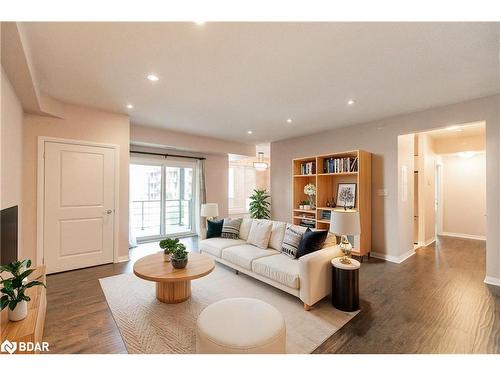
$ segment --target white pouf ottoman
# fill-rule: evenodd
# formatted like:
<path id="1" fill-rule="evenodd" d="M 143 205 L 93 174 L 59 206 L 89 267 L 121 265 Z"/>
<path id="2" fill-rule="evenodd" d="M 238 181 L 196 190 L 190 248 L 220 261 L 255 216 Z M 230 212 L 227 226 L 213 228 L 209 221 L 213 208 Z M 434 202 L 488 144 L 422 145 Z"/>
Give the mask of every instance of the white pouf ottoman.
<path id="1" fill-rule="evenodd" d="M 271 353 L 285 353 L 286 341 L 286 331 L 285 322 L 280 312 L 268 303 L 252 298 L 232 298 L 219 301 L 210 305 L 203 310 L 197 320 L 196 349 L 197 353 L 206 353 L 210 354 L 223 353 L 256 353 L 260 354 Z"/>

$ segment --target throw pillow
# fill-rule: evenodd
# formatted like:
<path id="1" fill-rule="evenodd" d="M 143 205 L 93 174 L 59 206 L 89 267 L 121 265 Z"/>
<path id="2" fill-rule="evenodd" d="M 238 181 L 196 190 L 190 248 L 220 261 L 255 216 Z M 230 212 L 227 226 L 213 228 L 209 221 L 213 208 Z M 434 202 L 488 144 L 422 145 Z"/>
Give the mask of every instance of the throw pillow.
<path id="1" fill-rule="evenodd" d="M 328 231 L 324 230 L 317 231 L 309 231 L 304 234 L 301 240 L 296 254 L 296 258 L 300 258 L 300 257 L 305 255 L 316 251 L 321 249 L 328 235 Z"/>
<path id="2" fill-rule="evenodd" d="M 210 238 L 221 237 L 221 235 L 223 227 L 224 220 L 216 221 L 214 221 L 208 220 L 207 233 L 207 239 Z"/>
<path id="3" fill-rule="evenodd" d="M 288 225 L 285 231 L 282 247 L 281 251 L 288 256 L 292 258 L 296 258 L 296 256 L 300 242 L 305 232 L 311 230 L 308 228 L 296 225 Z"/>
<path id="4" fill-rule="evenodd" d="M 271 221 L 272 223 L 272 227 L 271 236 L 269 242 L 269 248 L 275 249 L 276 250 L 281 251 L 282 247 L 282 244 L 285 233 L 286 227 L 286 222 Z"/>
<path id="5" fill-rule="evenodd" d="M 271 235 L 272 227 L 272 223 L 268 221 L 253 220 L 250 231 L 248 236 L 247 243 L 248 243 L 263 249 L 267 249 Z"/>
<path id="6" fill-rule="evenodd" d="M 239 234 L 239 238 L 246 241 L 248 238 L 248 237 L 251 227 L 253 220 L 254 219 L 244 218 L 243 217 L 242 222 L 240 228 Z"/>
<path id="7" fill-rule="evenodd" d="M 330 232 L 328 232 L 327 236 L 324 243 L 323 244 L 322 248 L 324 248 L 334 246 L 337 244 L 337 239 L 336 235 Z"/>
<path id="8" fill-rule="evenodd" d="M 239 238 L 239 232 L 242 220 L 241 218 L 233 219 L 229 218 L 225 218 L 223 222 L 223 226 L 221 236 L 222 238 L 237 239 Z"/>

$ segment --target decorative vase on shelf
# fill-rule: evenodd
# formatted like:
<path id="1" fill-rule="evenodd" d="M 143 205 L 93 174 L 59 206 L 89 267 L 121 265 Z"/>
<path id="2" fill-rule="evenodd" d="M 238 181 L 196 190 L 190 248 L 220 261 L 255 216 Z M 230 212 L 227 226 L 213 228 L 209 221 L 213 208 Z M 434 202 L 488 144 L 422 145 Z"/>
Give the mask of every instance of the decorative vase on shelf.
<path id="1" fill-rule="evenodd" d="M 8 308 L 8 317 L 10 321 L 18 321 L 22 320 L 26 318 L 28 313 L 27 305 L 27 301 L 21 300 L 23 301 L 18 302 L 14 310 L 10 310 L 10 308 Z"/>
<path id="2" fill-rule="evenodd" d="M 303 206 L 303 209 L 306 210 L 311 210 L 311 205 L 309 204 L 307 204 Z"/>

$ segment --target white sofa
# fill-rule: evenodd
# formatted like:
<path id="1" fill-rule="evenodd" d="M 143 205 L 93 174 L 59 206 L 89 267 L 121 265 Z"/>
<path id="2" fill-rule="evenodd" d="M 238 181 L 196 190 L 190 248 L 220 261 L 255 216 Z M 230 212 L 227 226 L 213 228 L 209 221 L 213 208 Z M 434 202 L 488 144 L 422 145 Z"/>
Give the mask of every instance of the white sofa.
<path id="1" fill-rule="evenodd" d="M 331 293 L 331 260 L 336 257 L 342 256 L 342 252 L 336 244 L 303 256 L 298 259 L 293 259 L 280 252 L 286 227 L 286 223 L 274 221 L 268 249 L 261 249 L 246 242 L 252 221 L 252 219 L 243 219 L 239 239 L 213 238 L 200 240 L 199 251 L 212 257 L 218 262 L 298 297 L 303 301 L 305 310 L 309 310 L 311 306 Z"/>

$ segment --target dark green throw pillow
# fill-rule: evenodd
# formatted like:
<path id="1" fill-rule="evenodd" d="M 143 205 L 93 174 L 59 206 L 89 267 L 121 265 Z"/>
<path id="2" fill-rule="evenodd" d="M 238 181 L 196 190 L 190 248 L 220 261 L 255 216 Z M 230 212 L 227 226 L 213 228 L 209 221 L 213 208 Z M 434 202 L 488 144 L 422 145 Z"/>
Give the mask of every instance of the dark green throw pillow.
<path id="1" fill-rule="evenodd" d="M 213 221 L 209 220 L 208 219 L 207 238 L 212 238 L 221 237 L 221 236 L 223 225 L 224 220 L 217 221 Z"/>

